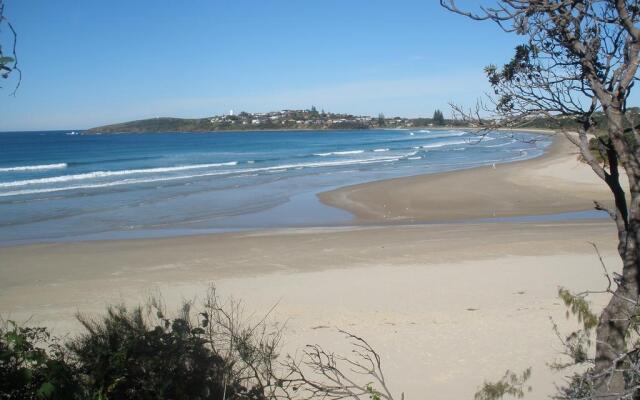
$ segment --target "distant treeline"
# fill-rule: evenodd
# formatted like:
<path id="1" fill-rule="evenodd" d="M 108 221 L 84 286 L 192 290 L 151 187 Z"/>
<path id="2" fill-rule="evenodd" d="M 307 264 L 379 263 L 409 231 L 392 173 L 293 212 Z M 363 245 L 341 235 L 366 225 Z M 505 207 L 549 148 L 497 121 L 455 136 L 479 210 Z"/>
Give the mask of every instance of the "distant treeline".
<path id="1" fill-rule="evenodd" d="M 132 132 L 136 133 L 153 132 L 189 132 L 279 130 L 347 130 L 389 128 L 435 127 L 478 127 L 478 124 L 466 120 L 450 119 L 445 119 L 440 111 L 436 110 L 433 118 L 403 118 L 399 117 L 387 118 L 381 114 L 377 117 L 366 117 L 347 114 L 337 114 L 321 112 L 313 109 L 307 110 L 284 111 L 259 114 L 251 114 L 243 112 L 237 115 L 214 116 L 206 118 L 188 119 L 164 117 L 133 121 L 102 126 L 89 129 L 84 133 L 96 134 L 101 133 L 123 133 Z M 566 118 L 534 118 L 518 126 L 522 128 L 551 129 L 576 129 L 580 126 L 574 119 Z M 599 131 L 606 131 L 606 119 L 602 113 L 594 113 Z M 633 117 L 640 114 L 640 109 L 634 108 L 630 112 Z"/>

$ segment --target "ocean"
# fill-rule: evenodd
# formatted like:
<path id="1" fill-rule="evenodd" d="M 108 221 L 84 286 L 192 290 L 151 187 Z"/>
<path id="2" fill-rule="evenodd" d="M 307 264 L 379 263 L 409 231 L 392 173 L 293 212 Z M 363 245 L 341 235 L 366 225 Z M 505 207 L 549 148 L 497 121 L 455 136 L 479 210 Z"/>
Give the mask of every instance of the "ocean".
<path id="1" fill-rule="evenodd" d="M 276 227 L 347 225 L 352 217 L 349 213 L 321 204 L 316 197 L 317 193 L 347 185 L 398 177 L 447 171 L 538 157 L 551 142 L 550 137 L 529 133 L 511 134 L 493 131 L 482 140 L 472 133 L 464 130 L 399 130 L 309 131 L 117 134 L 113 135 L 86 135 L 65 131 L 0 133 L 0 245 L 60 241 L 162 236 Z"/>

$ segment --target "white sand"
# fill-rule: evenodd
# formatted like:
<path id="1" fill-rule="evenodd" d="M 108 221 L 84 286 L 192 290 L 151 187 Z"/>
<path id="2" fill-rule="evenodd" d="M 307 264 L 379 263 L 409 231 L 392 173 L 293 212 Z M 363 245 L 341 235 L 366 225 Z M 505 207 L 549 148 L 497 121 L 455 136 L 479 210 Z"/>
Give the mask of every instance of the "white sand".
<path id="1" fill-rule="evenodd" d="M 78 330 L 74 312 L 99 313 L 110 303 L 136 304 L 159 290 L 171 306 L 204 293 L 208 285 L 215 282 L 222 294 L 244 299 L 247 310 L 263 313 L 279 301 L 273 318 L 287 323 L 284 352 L 294 353 L 306 343 L 318 343 L 340 353 L 348 350 L 334 328 L 339 327 L 366 337 L 381 355 L 392 390 L 405 393 L 407 399 L 470 399 L 484 379 L 498 379 L 507 368 L 519 371 L 532 366 L 534 393 L 527 398 L 543 399 L 553 391 L 553 377 L 546 365 L 558 355 L 559 344 L 551 330 L 550 316 L 562 323 L 563 330 L 576 325 L 563 319 L 565 310 L 556 296 L 558 285 L 575 290 L 604 287 L 602 272 L 589 241 L 597 242 L 611 271 L 619 268 L 614 225 L 606 220 L 592 222 L 410 225 L 312 229 L 296 229 L 174 238 L 37 245 L 0 248 L 0 316 L 52 327 L 57 335 Z M 516 215 L 589 209 L 592 196 L 607 198 L 606 192 L 583 164 L 578 164 L 566 146 L 556 147 L 553 153 L 538 160 L 437 176 L 392 180 L 343 190 L 356 211 L 361 219 L 378 222 L 388 217 L 400 221 L 483 217 L 497 210 L 499 215 Z M 394 206 L 383 210 L 381 199 Z"/>

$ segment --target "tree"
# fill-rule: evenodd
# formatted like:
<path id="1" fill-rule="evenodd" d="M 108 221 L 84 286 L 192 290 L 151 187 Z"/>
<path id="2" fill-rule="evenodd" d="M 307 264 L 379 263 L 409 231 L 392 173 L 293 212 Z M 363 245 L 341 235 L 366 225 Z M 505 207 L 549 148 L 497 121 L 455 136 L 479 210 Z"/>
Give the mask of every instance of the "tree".
<path id="1" fill-rule="evenodd" d="M 8 41 L 10 49 L 8 52 L 3 47 L 2 41 L 0 41 L 0 77 L 3 79 L 7 79 L 15 72 L 18 76 L 18 80 L 12 94 L 15 94 L 20 85 L 21 79 L 21 71 L 18 66 L 18 60 L 16 52 L 17 34 L 9 20 L 4 16 L 4 0 L 0 0 L 0 33 L 2 33 L 3 29 L 8 29 L 10 33 Z M 0 39 L 4 40 L 4 35 L 0 35 Z"/>
<path id="2" fill-rule="evenodd" d="M 436 125 L 441 126 L 445 124 L 445 122 L 443 114 L 439 109 L 436 109 L 434 112 L 433 117 L 433 121 L 434 125 Z"/>
<path id="3" fill-rule="evenodd" d="M 619 242 L 618 250 L 623 266 L 622 274 L 617 277 L 610 301 L 600 315 L 596 331 L 596 352 L 592 374 L 596 398 L 619 398 L 635 390 L 625 378 L 624 366 L 631 362 L 626 336 L 637 313 L 640 281 L 640 147 L 639 125 L 627 107 L 630 94 L 637 80 L 640 46 L 640 2 L 636 0 L 497 0 L 493 6 L 482 6 L 477 13 L 459 9 L 453 0 L 440 0 L 441 5 L 449 10 L 476 20 L 494 21 L 504 30 L 524 37 L 524 43 L 516 47 L 514 57 L 501 68 L 491 64 L 485 70 L 495 95 L 490 98 L 491 108 L 479 104 L 473 112 L 467 113 L 455 105 L 453 109 L 465 118 L 473 118 L 486 128 L 524 126 L 535 118 L 545 117 L 555 121 L 560 128 L 568 118 L 577 124 L 577 135 L 565 132 L 566 136 L 579 148 L 583 158 L 610 189 L 614 205 L 610 208 L 596 202 L 595 208 L 607 211 L 616 224 Z M 604 132 L 598 138 L 598 146 L 606 162 L 599 162 L 589 148 L 589 142 L 600 130 Z M 479 118 L 482 110 L 493 110 L 493 123 Z M 625 193 L 622 182 L 625 177 L 620 169 L 624 171 L 629 184 L 629 193 Z M 597 122 L 599 116 L 603 117 L 603 125 Z"/>
<path id="4" fill-rule="evenodd" d="M 385 117 L 383 113 L 380 113 L 378 116 L 378 126 L 380 126 L 381 127 L 386 125 L 386 121 Z"/>

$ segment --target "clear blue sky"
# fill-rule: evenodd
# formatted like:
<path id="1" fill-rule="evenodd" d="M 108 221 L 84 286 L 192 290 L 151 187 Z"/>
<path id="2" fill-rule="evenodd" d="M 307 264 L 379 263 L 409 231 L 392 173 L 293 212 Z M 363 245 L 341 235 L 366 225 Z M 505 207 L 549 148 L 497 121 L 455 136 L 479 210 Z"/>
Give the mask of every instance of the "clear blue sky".
<path id="1" fill-rule="evenodd" d="M 86 0 L 6 0 L 5 13 L 19 33 L 18 53 L 23 75 L 22 85 L 14 98 L 9 96 L 11 83 L 6 81 L 0 92 L 0 130 L 79 129 L 109 123 L 160 116 L 203 117 L 235 110 L 255 112 L 291 108 L 308 108 L 315 105 L 328 111 L 375 115 L 381 112 L 388 116 L 430 116 L 437 107 L 448 113 L 448 101 L 471 105 L 488 87 L 481 70 L 486 64 L 506 62 L 519 39 L 505 34 L 492 24 L 474 22 L 446 12 L 435 0 L 324 0 L 320 1 L 290 0 L 214 1 L 122 0 L 100 1 Z"/>

